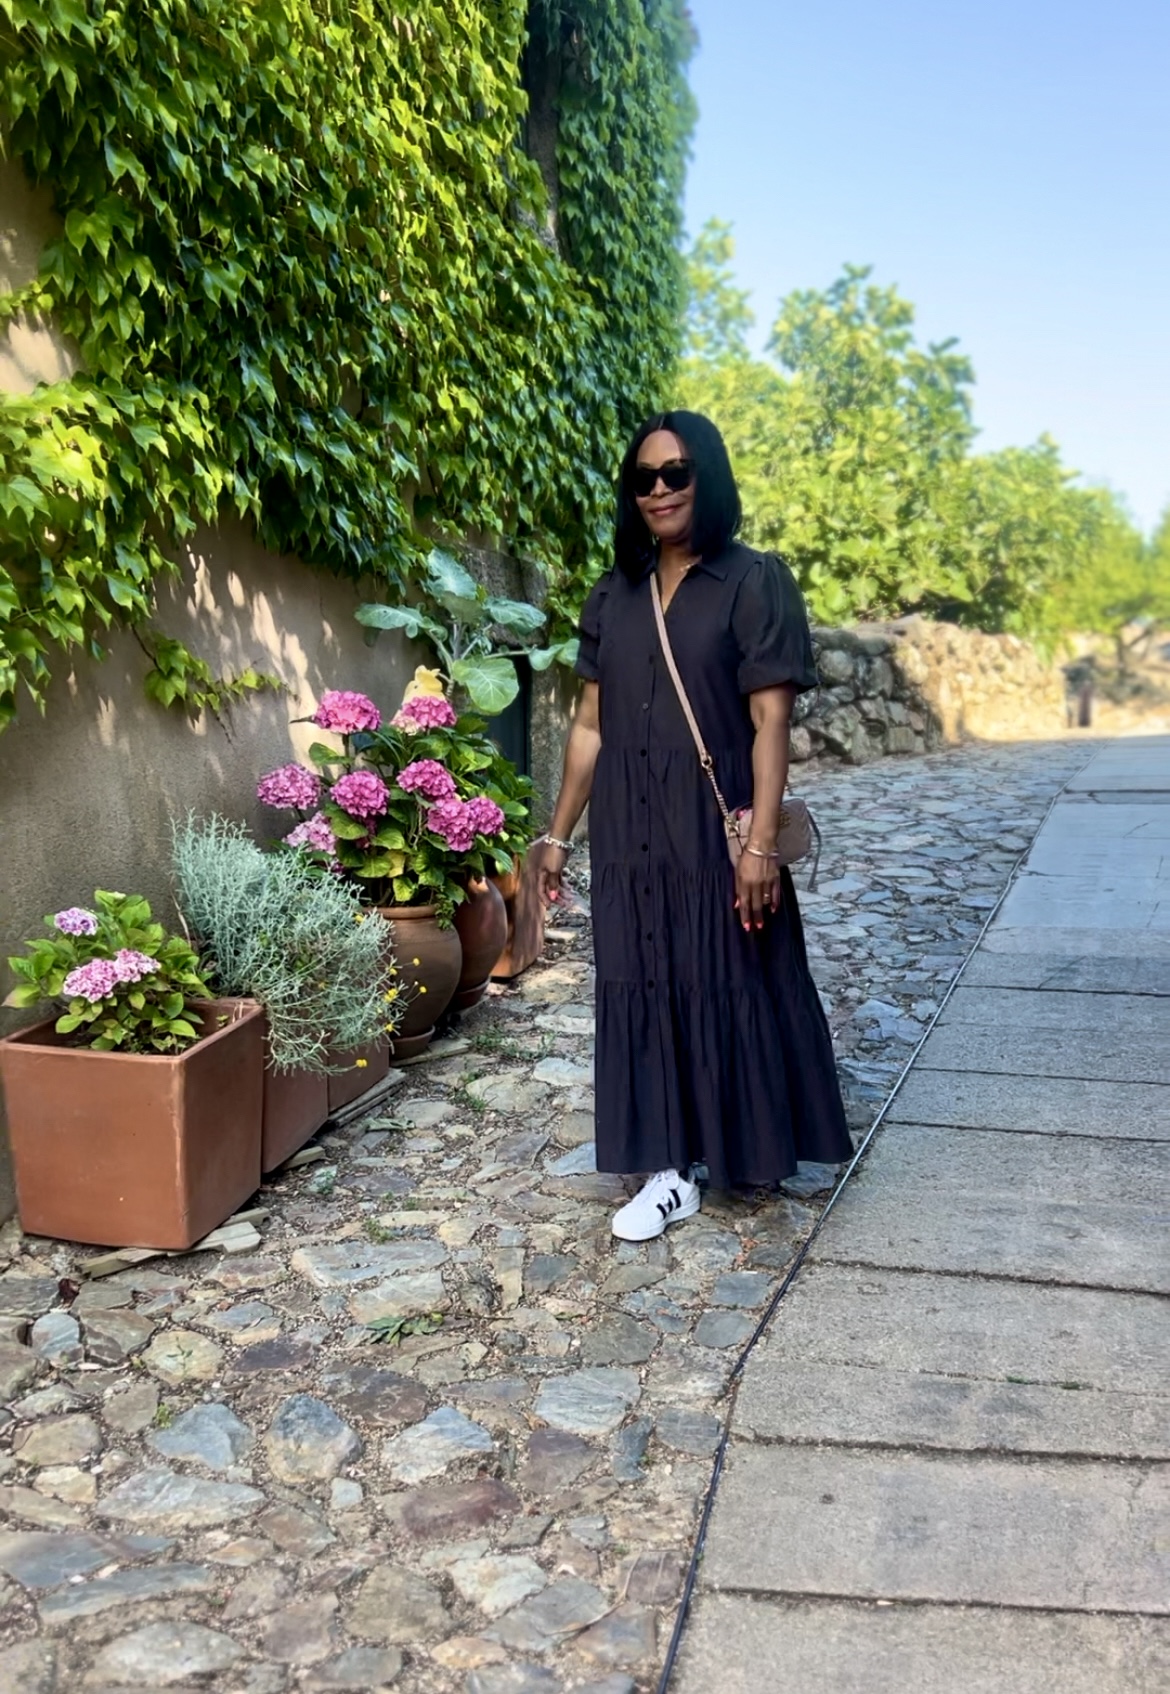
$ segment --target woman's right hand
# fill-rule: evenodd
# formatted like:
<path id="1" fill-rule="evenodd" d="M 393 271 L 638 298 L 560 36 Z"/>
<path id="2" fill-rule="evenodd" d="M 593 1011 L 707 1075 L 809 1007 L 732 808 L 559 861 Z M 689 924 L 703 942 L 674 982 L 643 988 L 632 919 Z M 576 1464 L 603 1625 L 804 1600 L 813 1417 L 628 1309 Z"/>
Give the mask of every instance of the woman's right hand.
<path id="1" fill-rule="evenodd" d="M 548 842 L 539 842 L 535 849 L 535 873 L 538 892 L 544 906 L 558 903 L 563 899 L 562 876 L 568 857 L 566 852 Z"/>

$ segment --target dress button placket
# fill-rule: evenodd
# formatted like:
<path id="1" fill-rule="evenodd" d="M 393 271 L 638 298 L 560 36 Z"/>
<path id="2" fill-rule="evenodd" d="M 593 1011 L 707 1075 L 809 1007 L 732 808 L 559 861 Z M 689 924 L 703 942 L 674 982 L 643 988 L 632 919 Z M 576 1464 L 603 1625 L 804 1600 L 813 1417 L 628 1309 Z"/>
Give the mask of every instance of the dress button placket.
<path id="1" fill-rule="evenodd" d="M 645 792 L 640 796 L 647 839 L 642 846 L 644 862 L 648 862 L 650 825 L 648 756 L 651 731 L 651 721 L 655 679 L 654 654 L 652 650 L 648 654 L 649 663 L 648 696 L 642 703 L 643 735 L 643 746 L 640 750 L 641 757 L 648 762 L 644 774 Z M 645 932 L 650 968 L 655 974 L 647 978 L 647 988 L 651 991 L 655 990 L 657 977 L 661 975 L 661 940 L 655 915 L 647 909 L 647 919 L 649 926 Z M 644 892 L 648 902 L 652 897 L 652 883 L 647 883 Z"/>

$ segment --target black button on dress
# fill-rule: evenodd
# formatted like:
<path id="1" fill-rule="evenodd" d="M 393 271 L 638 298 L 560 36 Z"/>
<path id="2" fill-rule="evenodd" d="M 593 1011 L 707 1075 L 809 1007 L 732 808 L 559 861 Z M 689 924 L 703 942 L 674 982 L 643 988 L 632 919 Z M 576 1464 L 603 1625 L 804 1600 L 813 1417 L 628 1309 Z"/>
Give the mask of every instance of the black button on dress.
<path id="1" fill-rule="evenodd" d="M 635 582 L 616 568 L 593 588 L 582 615 L 578 674 L 600 684 L 601 747 L 589 806 L 593 920 L 596 966 L 596 1133 L 598 1169 L 627 1174 L 706 1164 L 713 1187 L 772 1184 L 793 1173 L 798 1161 L 839 1162 L 851 1155 L 828 1027 L 809 969 L 793 882 L 782 872 L 783 906 L 760 930 L 745 933 L 734 909 L 734 880 L 721 819 L 663 659 L 654 623 L 649 574 Z M 751 805 L 753 731 L 749 696 L 755 690 L 788 682 L 801 692 L 817 684 L 806 612 L 796 582 L 784 564 L 735 543 L 719 558 L 695 566 L 679 585 L 665 615 L 675 658 L 730 807 Z"/>

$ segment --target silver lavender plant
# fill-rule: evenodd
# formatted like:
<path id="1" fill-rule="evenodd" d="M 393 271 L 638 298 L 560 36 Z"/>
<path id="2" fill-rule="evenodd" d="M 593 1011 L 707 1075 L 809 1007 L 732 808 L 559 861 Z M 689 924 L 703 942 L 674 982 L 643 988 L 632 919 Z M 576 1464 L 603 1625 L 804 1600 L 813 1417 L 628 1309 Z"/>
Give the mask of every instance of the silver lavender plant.
<path id="1" fill-rule="evenodd" d="M 172 825 L 175 898 L 208 979 L 220 994 L 253 998 L 265 1005 L 269 1028 L 268 1064 L 277 1072 L 300 1069 L 321 1072 L 336 1068 L 329 1056 L 386 1039 L 401 1020 L 406 1001 L 394 973 L 391 926 L 378 914 L 362 906 L 358 893 L 341 879 L 318 870 L 296 851 L 262 852 L 245 827 L 216 815 L 200 820 L 191 815 Z"/>

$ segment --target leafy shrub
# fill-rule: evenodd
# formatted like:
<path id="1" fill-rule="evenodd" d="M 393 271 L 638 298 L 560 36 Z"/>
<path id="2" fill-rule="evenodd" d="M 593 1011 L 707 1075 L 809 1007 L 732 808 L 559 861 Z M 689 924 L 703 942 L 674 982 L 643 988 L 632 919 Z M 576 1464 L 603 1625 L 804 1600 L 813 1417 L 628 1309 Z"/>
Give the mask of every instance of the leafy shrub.
<path id="1" fill-rule="evenodd" d="M 180 937 L 167 935 L 162 925 L 152 921 L 151 907 L 144 898 L 99 889 L 94 896 L 95 910 L 73 906 L 44 919 L 51 936 L 27 943 L 27 955 L 10 958 L 9 965 L 19 981 L 4 1003 L 25 1008 L 46 1000 L 64 1001 L 66 1008 L 55 1024 L 57 1032 L 78 1036 L 77 1045 L 142 1054 L 177 1055 L 192 1045 L 206 1032 L 187 1017 L 187 1001 L 211 996 L 193 949 Z"/>
<path id="2" fill-rule="evenodd" d="M 274 1071 L 333 1069 L 328 1055 L 387 1040 L 405 1011 L 404 992 L 395 979 L 389 924 L 363 906 L 355 888 L 298 852 L 263 852 L 242 826 L 215 815 L 203 821 L 191 817 L 173 826 L 173 864 L 177 901 L 208 977 L 222 994 L 250 996 L 264 1005 L 268 1020 L 268 1063 Z"/>
<path id="3" fill-rule="evenodd" d="M 509 872 L 526 843 L 530 780 L 521 776 L 488 737 L 482 718 L 458 715 L 444 694 L 440 675 L 419 666 L 396 714 L 386 723 L 375 702 L 354 691 L 326 691 L 310 721 L 340 737 L 341 750 L 317 741 L 308 750 L 316 772 L 294 764 L 265 774 L 256 790 L 263 803 L 293 811 L 301 821 L 283 839 L 326 871 L 339 871 L 357 886 L 368 905 L 436 906 L 439 924 L 449 926 L 471 880 Z"/>

